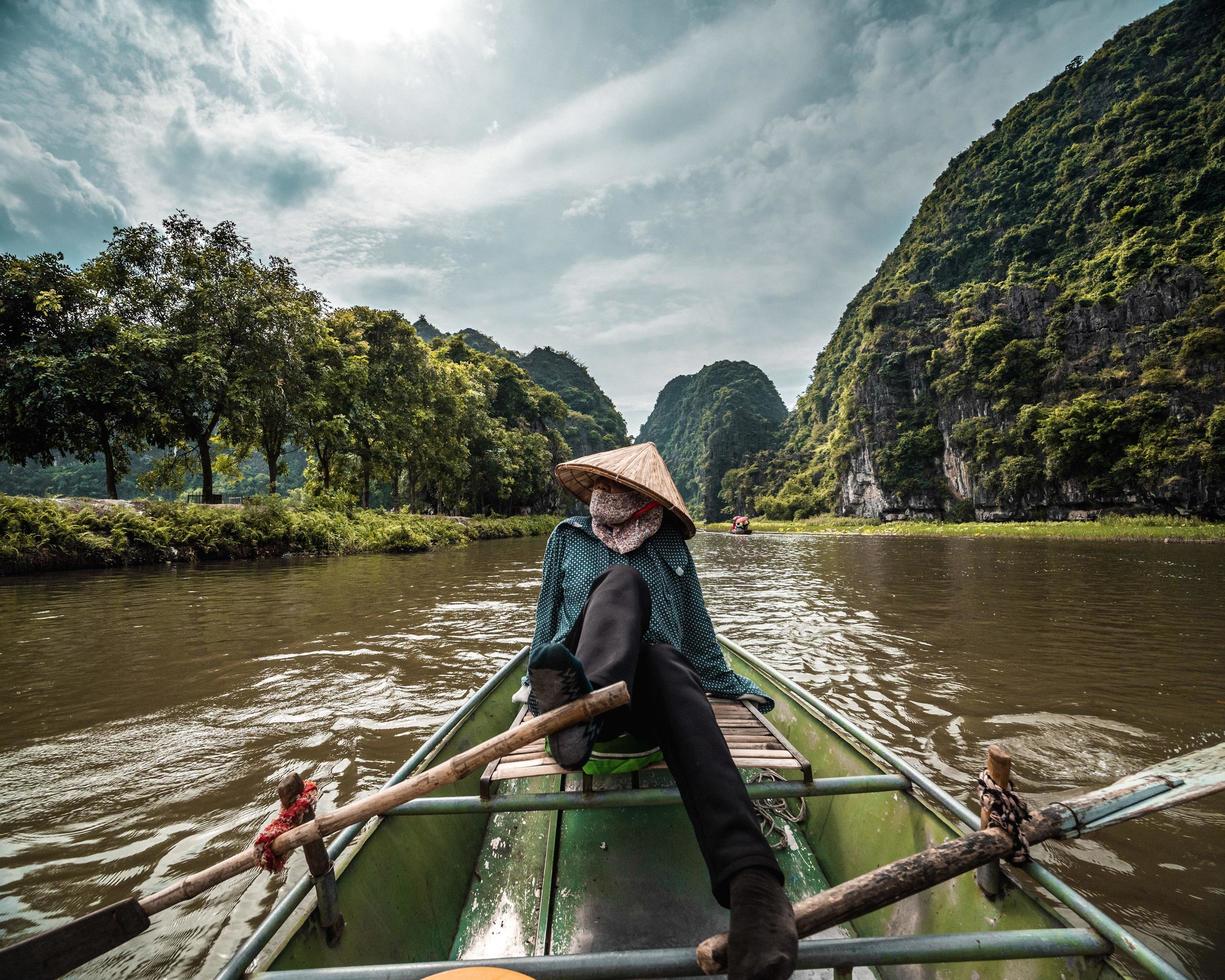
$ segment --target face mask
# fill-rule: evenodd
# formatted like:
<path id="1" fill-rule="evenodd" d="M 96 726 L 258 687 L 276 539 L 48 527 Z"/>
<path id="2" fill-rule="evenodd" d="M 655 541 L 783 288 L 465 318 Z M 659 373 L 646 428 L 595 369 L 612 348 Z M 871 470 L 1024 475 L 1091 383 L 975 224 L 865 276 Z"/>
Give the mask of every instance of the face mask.
<path id="1" fill-rule="evenodd" d="M 663 508 L 651 498 L 632 490 L 615 493 L 596 488 L 592 493 L 589 506 L 592 517 L 592 529 L 596 536 L 612 550 L 623 555 L 637 549 L 651 536 L 659 530 L 663 520 Z"/>

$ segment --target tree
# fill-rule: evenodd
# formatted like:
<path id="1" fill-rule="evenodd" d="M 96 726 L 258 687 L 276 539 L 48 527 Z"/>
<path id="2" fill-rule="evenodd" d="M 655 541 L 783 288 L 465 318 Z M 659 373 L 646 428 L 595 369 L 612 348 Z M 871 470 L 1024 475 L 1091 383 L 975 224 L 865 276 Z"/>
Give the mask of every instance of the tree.
<path id="1" fill-rule="evenodd" d="M 359 497 L 363 507 L 370 507 L 372 484 L 376 477 L 386 477 L 396 489 L 407 453 L 424 435 L 430 421 L 426 416 L 430 364 L 429 351 L 405 318 L 397 312 L 358 306 L 335 311 L 329 323 L 341 346 L 345 363 L 346 416 L 350 450 L 358 460 Z"/>
<path id="2" fill-rule="evenodd" d="M 74 273 L 59 256 L 46 253 L 21 260 L 9 255 L 0 257 L 0 332 L 3 348 L 3 371 L 0 375 L 0 457 L 19 464 L 33 458 L 48 466 L 55 453 L 71 454 L 85 462 L 100 454 L 104 461 L 107 496 L 118 497 L 118 481 L 130 467 L 129 449 L 146 444 L 155 434 L 155 416 L 147 382 L 149 361 L 157 346 L 149 337 L 110 308 L 107 296 L 90 277 L 90 269 Z"/>
<path id="3" fill-rule="evenodd" d="M 267 462 L 270 494 L 276 494 L 280 459 L 287 441 L 304 426 L 300 419 L 310 408 L 310 387 L 317 381 L 311 370 L 315 363 L 311 356 L 322 344 L 321 295 L 302 287 L 291 264 L 275 257 L 265 266 L 257 267 L 258 293 L 254 332 L 250 339 L 246 369 L 251 378 L 250 393 L 234 402 L 229 416 L 222 421 L 221 432 L 232 444 L 239 459 L 248 455 L 252 446 L 258 446 Z"/>
<path id="4" fill-rule="evenodd" d="M 92 263 L 94 275 L 107 292 L 112 306 L 128 323 L 138 323 L 155 338 L 159 359 L 154 376 L 157 404 L 163 416 L 166 440 L 184 443 L 195 451 L 200 469 L 204 502 L 215 501 L 211 440 L 224 419 L 252 409 L 243 402 L 251 400 L 263 382 L 250 357 L 260 335 L 260 313 L 266 303 L 262 288 L 271 268 L 254 262 L 249 243 L 238 234 L 233 223 L 225 220 L 209 230 L 203 223 L 181 211 L 165 219 L 160 230 L 148 223 L 116 230 L 103 253 Z"/>
<path id="5" fill-rule="evenodd" d="M 507 512 L 523 509 L 542 509 L 557 506 L 557 491 L 551 479 L 552 467 L 569 455 L 569 448 L 558 429 L 570 411 L 559 396 L 536 385 L 524 370 L 502 356 L 476 351 L 454 335 L 440 345 L 436 355 L 457 365 L 467 375 L 471 388 L 478 396 L 470 415 L 467 504 L 472 510 Z"/>
<path id="6" fill-rule="evenodd" d="M 356 357 L 335 333 L 336 322 L 333 316 L 322 324 L 322 328 L 303 349 L 303 367 L 307 379 L 297 408 L 295 434 L 314 457 L 318 467 L 320 484 L 325 492 L 333 489 L 335 459 L 349 446 L 348 412 L 351 399 Z"/>
<path id="7" fill-rule="evenodd" d="M 419 499 L 436 512 L 458 512 L 465 507 L 465 497 L 472 466 L 472 441 L 479 428 L 488 424 L 485 394 L 467 366 L 454 362 L 432 349 L 427 405 L 430 423 L 406 459 L 405 478 L 409 507 L 416 508 Z"/>

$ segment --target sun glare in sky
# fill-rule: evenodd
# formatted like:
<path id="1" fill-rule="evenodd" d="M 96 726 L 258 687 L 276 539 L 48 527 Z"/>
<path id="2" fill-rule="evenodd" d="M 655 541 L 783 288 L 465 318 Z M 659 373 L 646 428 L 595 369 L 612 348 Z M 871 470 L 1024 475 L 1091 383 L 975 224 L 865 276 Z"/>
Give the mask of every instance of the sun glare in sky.
<path id="1" fill-rule="evenodd" d="M 332 40 L 361 45 L 425 41 L 460 25 L 467 12 L 466 5 L 460 0 L 347 0 L 341 3 L 334 0 L 257 0 L 254 6 L 320 40 Z"/>

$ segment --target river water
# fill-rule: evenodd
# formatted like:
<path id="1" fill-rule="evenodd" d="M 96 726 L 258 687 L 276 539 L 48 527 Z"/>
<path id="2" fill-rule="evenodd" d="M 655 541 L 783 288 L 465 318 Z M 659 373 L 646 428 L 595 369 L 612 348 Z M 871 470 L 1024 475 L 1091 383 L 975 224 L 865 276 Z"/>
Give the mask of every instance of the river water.
<path id="1" fill-rule="evenodd" d="M 6 695 L 0 703 L 0 942 L 9 942 L 201 867 L 246 845 L 270 813 L 279 774 L 291 769 L 325 777 L 323 793 L 332 804 L 376 788 L 530 633 L 544 539 L 485 542 L 435 553 L 52 574 L 0 580 L 0 655 Z M 1019 787 L 1039 801 L 1104 784 L 1137 769 L 1225 738 L 1225 548 L 1213 545 L 702 534 L 692 546 L 715 625 L 845 711 L 965 799 L 992 740 L 1009 745 Z M 1219 797 L 1107 830 L 1089 839 L 1044 848 L 1055 869 L 1186 970 L 1218 976 L 1225 957 L 1225 800 Z M 186 977 L 215 972 L 273 903 L 281 881 L 251 874 L 157 917 L 151 930 L 78 974 Z"/>

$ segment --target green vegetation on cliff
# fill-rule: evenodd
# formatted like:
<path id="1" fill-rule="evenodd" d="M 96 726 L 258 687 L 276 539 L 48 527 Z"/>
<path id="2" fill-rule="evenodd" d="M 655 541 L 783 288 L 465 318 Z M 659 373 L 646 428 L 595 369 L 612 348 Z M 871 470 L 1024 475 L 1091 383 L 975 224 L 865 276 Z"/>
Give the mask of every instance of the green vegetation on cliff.
<path id="1" fill-rule="evenodd" d="M 413 324 L 427 341 L 457 336 L 468 346 L 485 353 L 505 358 L 525 370 L 535 384 L 561 397 L 569 410 L 561 428 L 574 457 L 627 445 L 629 441 L 624 419 L 612 401 L 593 378 L 586 367 L 570 354 L 550 347 L 536 347 L 526 354 L 504 348 L 487 335 L 469 328 L 451 334 L 441 333 L 422 316 Z"/>
<path id="2" fill-rule="evenodd" d="M 775 446 L 787 411 L 773 383 L 759 368 L 745 361 L 724 361 L 706 365 L 697 374 L 677 376 L 665 385 L 638 436 L 638 442 L 653 441 L 666 459 L 679 490 L 695 515 L 714 519 L 741 505 L 734 492 L 723 495 L 725 475 L 745 462 L 746 458 Z"/>
<path id="3" fill-rule="evenodd" d="M 369 511 L 334 505 L 334 497 L 318 502 L 290 503 L 279 497 L 256 498 L 239 507 L 217 507 L 161 502 L 142 502 L 135 505 L 97 501 L 34 500 L 0 495 L 0 574 L 62 569 L 283 556 L 287 554 L 348 554 L 364 552 L 413 552 L 480 539 L 548 535 L 559 519 L 551 516 L 465 519 Z"/>
<path id="4" fill-rule="evenodd" d="M 1078 59 L 1046 87 L 1018 104 L 987 134 L 950 162 L 899 243 L 847 308 L 789 422 L 784 450 L 756 464 L 765 489 L 756 506 L 771 517 L 801 517 L 835 510 L 842 514 L 1065 516 L 1077 510 L 1155 510 L 1220 516 L 1225 507 L 1225 9 L 1210 0 L 1178 0 L 1122 30 L 1083 65 Z"/>
<path id="5" fill-rule="evenodd" d="M 548 347 L 537 347 L 527 354 L 518 357 L 517 361 L 538 385 L 559 395 L 571 410 L 563 425 L 563 431 L 574 455 L 579 456 L 623 446 L 628 443 L 625 420 L 611 400 L 590 375 L 588 369 L 568 353 Z"/>

